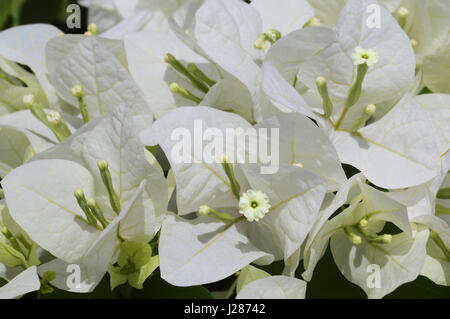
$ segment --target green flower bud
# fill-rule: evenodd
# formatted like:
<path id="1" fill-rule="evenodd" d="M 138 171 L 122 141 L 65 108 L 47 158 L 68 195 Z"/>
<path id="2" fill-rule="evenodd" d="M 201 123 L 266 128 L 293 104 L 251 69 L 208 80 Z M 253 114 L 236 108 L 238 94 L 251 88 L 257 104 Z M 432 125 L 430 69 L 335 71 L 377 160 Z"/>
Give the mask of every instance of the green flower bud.
<path id="1" fill-rule="evenodd" d="M 102 211 L 101 210 L 97 204 L 95 200 L 95 199 L 92 198 L 87 201 L 87 205 L 96 219 L 100 222 L 103 228 L 105 228 L 107 227 L 109 223 L 108 222 L 105 218 Z"/>
<path id="2" fill-rule="evenodd" d="M 333 105 L 328 93 L 327 82 L 325 78 L 321 76 L 320 76 L 316 78 L 316 85 L 323 102 L 323 106 L 324 114 L 325 118 L 329 118 L 331 115 L 333 111 Z"/>
<path id="3" fill-rule="evenodd" d="M 367 236 L 367 240 L 371 243 L 378 244 L 387 244 L 391 243 L 392 239 L 393 236 L 390 234 L 382 234 L 384 235 L 372 236 Z"/>
<path id="4" fill-rule="evenodd" d="M 32 94 L 27 94 L 23 96 L 23 102 L 26 106 L 30 108 L 31 107 L 35 104 L 36 100 L 34 95 Z"/>
<path id="5" fill-rule="evenodd" d="M 353 245 L 359 245 L 362 243 L 362 239 L 361 236 L 358 235 L 353 232 L 352 231 L 350 227 L 344 227 L 344 231 L 346 234 L 348 238 Z"/>
<path id="6" fill-rule="evenodd" d="M 368 224 L 369 224 L 367 219 L 364 218 L 360 220 L 359 225 L 360 227 L 364 228 L 368 226 Z"/>
<path id="7" fill-rule="evenodd" d="M 208 86 L 205 84 L 198 78 L 193 74 L 179 61 L 175 58 L 172 54 L 168 53 L 165 58 L 165 62 L 172 66 L 175 70 L 183 75 L 189 79 L 194 86 L 200 90 L 206 94 L 209 90 Z"/>
<path id="8" fill-rule="evenodd" d="M 439 189 L 439 190 L 437 194 L 437 198 L 442 199 L 450 199 L 450 188 L 443 188 Z"/>
<path id="9" fill-rule="evenodd" d="M 432 230 L 430 232 L 430 237 L 433 241 L 439 248 L 445 256 L 448 261 L 450 261 L 450 251 L 438 233 Z"/>
<path id="10" fill-rule="evenodd" d="M 89 114 L 85 97 L 85 94 L 82 86 L 80 85 L 76 85 L 70 89 L 73 96 L 77 98 L 79 105 L 80 112 L 82 116 L 84 124 L 85 122 L 86 124 L 89 120 Z"/>
<path id="11" fill-rule="evenodd" d="M 89 207 L 86 200 L 84 192 L 82 189 L 78 189 L 74 191 L 74 195 L 80 208 L 81 208 L 85 215 L 88 223 L 89 224 L 97 228 L 98 228 L 97 220 L 92 212 Z"/>

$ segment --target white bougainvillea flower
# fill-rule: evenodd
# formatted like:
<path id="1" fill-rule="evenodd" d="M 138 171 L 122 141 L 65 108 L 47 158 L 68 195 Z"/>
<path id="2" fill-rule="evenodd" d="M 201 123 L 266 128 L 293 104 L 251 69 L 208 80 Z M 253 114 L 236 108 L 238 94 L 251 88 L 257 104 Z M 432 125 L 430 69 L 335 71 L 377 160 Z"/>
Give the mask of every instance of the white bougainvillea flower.
<path id="1" fill-rule="evenodd" d="M 28 268 L 13 278 L 6 284 L 0 288 L 0 299 L 8 299 L 19 298 L 25 294 L 34 291 L 39 290 L 40 286 L 40 282 L 39 278 L 37 274 L 37 270 L 36 265 Z"/>
<path id="2" fill-rule="evenodd" d="M 240 208 L 239 212 L 246 217 L 247 220 L 251 222 L 254 221 L 258 221 L 262 218 L 268 213 L 271 206 L 270 205 L 268 196 L 261 191 L 255 190 L 250 189 L 242 195 L 239 201 L 239 208 Z"/>
<path id="3" fill-rule="evenodd" d="M 302 280 L 295 278 L 284 276 L 270 276 L 270 277 L 259 279 L 249 283 L 240 291 L 236 297 L 236 299 L 304 299 L 306 291 L 306 283 Z"/>
<path id="4" fill-rule="evenodd" d="M 177 184 L 177 196 L 178 214 L 183 215 L 196 211 L 204 204 L 219 212 L 223 210 L 232 216 L 240 219 L 234 223 L 226 225 L 215 222 L 209 217 L 200 217 L 192 221 L 177 217 L 167 219 L 163 224 L 160 241 L 160 252 L 161 272 L 164 279 L 176 285 L 186 286 L 216 281 L 229 275 L 254 261 L 266 263 L 274 259 L 286 259 L 300 247 L 315 219 L 325 193 L 325 183 L 320 177 L 306 169 L 314 166 L 305 161 L 304 168 L 293 165 L 292 160 L 297 158 L 294 152 L 288 160 L 287 151 L 279 150 L 288 163 L 282 162 L 277 170 L 269 174 L 261 174 L 260 169 L 263 164 L 233 164 L 237 180 L 241 187 L 240 197 L 243 203 L 248 196 L 243 194 L 253 189 L 262 205 L 267 207 L 266 196 L 270 206 L 269 211 L 257 221 L 247 221 L 243 215 L 239 213 L 239 203 L 220 161 L 214 161 L 223 153 L 216 157 L 212 156 L 213 162 L 205 161 L 194 162 L 198 157 L 190 147 L 187 151 L 188 162 L 180 163 L 176 157 L 177 142 L 170 138 L 175 128 L 184 128 L 192 137 L 199 128 L 194 128 L 195 121 L 201 120 L 205 128 L 216 128 L 224 134 L 227 129 L 248 129 L 252 126 L 239 116 L 205 107 L 183 107 L 172 111 L 157 120 L 152 129 L 155 136 L 170 161 Z M 301 141 L 283 144 L 298 150 L 299 158 L 320 155 L 318 149 L 305 152 L 300 147 Z M 268 122 L 266 128 L 283 126 L 274 118 L 273 123 Z M 306 126 L 301 130 L 307 136 L 311 134 L 310 127 Z M 212 263 L 221 265 L 219 269 L 212 267 Z M 289 137 L 285 137 L 287 142 L 293 132 L 289 129 Z M 202 141 L 203 147 L 207 145 L 208 141 Z M 227 140 L 224 145 L 232 141 Z M 221 253 L 215 254 L 218 249 Z"/>
<path id="5" fill-rule="evenodd" d="M 341 14 L 341 18 L 338 24 L 336 38 L 327 46 L 315 49 L 317 54 L 313 54 L 306 62 L 298 59 L 300 66 L 284 66 L 281 59 L 277 61 L 269 52 L 264 68 L 264 89 L 274 102 L 298 112 L 299 105 L 311 108 L 319 114 L 325 114 L 325 109 L 321 107 L 325 99 L 316 93 L 318 84 L 317 79 L 321 77 L 326 80 L 319 82 L 326 85 L 326 96 L 332 105 L 329 120 L 320 120 L 319 124 L 328 131 L 342 162 L 355 166 L 377 185 L 388 188 L 401 188 L 423 184 L 439 174 L 437 153 L 435 139 L 429 118 L 408 94 L 387 114 L 382 110 L 383 119 L 359 130 L 354 134 L 345 131 L 353 130 L 354 122 L 360 119 L 368 104 L 373 105 L 385 98 L 386 104 L 392 105 L 392 99 L 397 100 L 409 89 L 414 81 L 414 55 L 408 39 L 395 20 L 385 9 L 380 11 L 385 22 L 380 29 L 371 29 L 364 23 L 360 25 L 354 22 L 368 19 L 364 8 L 374 3 L 370 1 L 348 1 Z M 355 76 L 361 65 L 353 66 L 352 54 L 357 46 L 376 51 L 380 60 L 368 70 L 362 83 L 361 93 L 355 105 L 350 98 L 355 96 Z M 287 49 L 288 57 L 295 53 L 295 49 L 288 49 L 297 44 L 300 48 L 302 40 L 309 44 L 307 29 L 315 30 L 319 28 L 308 28 L 293 33 L 275 44 L 271 49 L 282 54 L 278 47 Z M 402 109 L 408 109 L 410 123 L 407 127 Z M 400 132 L 393 138 L 387 137 L 395 126 Z M 411 132 L 420 132 L 418 138 L 411 138 Z M 400 50 L 392 51 L 392 46 L 401 46 Z M 351 87 L 343 88 L 342 83 L 349 83 Z M 354 141 L 353 147 L 348 148 L 350 139 Z M 373 111 L 362 121 L 362 127 Z M 420 143 L 425 133 L 427 142 Z M 417 145 L 404 148 L 405 143 Z M 272 62 L 280 68 L 280 72 L 273 66 Z M 382 79 L 386 74 L 390 74 L 388 79 Z M 385 155 L 393 159 L 387 162 Z M 381 117 L 375 113 L 373 118 Z M 421 173 L 417 175 L 416 166 Z M 338 142 L 341 137 L 345 138 Z"/>
<path id="6" fill-rule="evenodd" d="M 87 199 L 94 198 L 109 223 L 108 230 L 115 235 L 114 227 L 119 227 L 116 221 L 116 211 L 111 203 L 111 197 L 102 179 L 98 166 L 98 160 L 107 160 L 113 187 L 122 208 L 123 216 L 134 215 L 133 210 L 139 210 L 139 216 L 129 221 L 131 230 L 127 233 L 125 225 L 129 222 L 124 220 L 120 224 L 122 236 L 127 239 L 146 242 L 150 240 L 158 231 L 167 208 L 167 187 L 160 169 L 152 167 L 146 160 L 143 147 L 140 143 L 133 121 L 123 106 L 107 117 L 92 121 L 63 143 L 41 154 L 31 162 L 13 171 L 2 182 L 11 212 L 18 224 L 42 247 L 63 261 L 69 263 L 92 263 L 91 258 L 85 257 L 92 253 L 94 258 L 101 247 L 105 244 L 102 238 L 108 238 L 112 236 L 105 233 L 106 229 L 102 231 L 83 221 L 87 217 L 77 203 L 73 193 L 78 189 L 82 189 Z M 95 278 L 95 270 L 86 289 L 93 289 L 103 275 Z M 102 258 L 101 264 L 106 265 L 105 272 L 112 255 L 106 260 Z M 44 221 L 52 219 L 58 222 L 48 224 Z M 25 195 L 31 201 L 22 201 Z M 127 204 L 134 198 L 133 204 Z M 127 212 L 124 207 L 130 206 Z"/>
<path id="7" fill-rule="evenodd" d="M 425 248 L 429 233 L 426 227 L 410 223 L 405 206 L 389 198 L 383 193 L 366 184 L 361 174 L 352 177 L 336 196 L 331 205 L 322 212 L 316 224 L 310 234 L 304 250 L 304 263 L 306 271 L 302 274 L 303 278 L 310 281 L 313 270 L 318 261 L 324 253 L 330 239 L 331 250 L 337 266 L 346 278 L 359 286 L 365 291 L 369 298 L 380 298 L 394 290 L 402 284 L 413 280 L 419 275 L 425 260 L 426 252 Z M 369 268 L 373 264 L 378 265 L 377 272 L 379 282 L 368 284 Z M 382 233 L 386 222 L 394 223 L 402 232 L 396 234 Z M 342 212 L 332 219 L 328 219 L 338 207 L 345 203 L 350 204 Z"/>

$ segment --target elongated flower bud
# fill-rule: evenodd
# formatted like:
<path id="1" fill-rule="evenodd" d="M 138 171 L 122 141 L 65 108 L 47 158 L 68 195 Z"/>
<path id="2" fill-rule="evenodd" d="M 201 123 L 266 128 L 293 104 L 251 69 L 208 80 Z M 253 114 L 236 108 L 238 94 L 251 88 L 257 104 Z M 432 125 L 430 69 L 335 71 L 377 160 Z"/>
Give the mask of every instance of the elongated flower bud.
<path id="1" fill-rule="evenodd" d="M 106 188 L 108 193 L 111 206 L 114 211 L 118 214 L 120 213 L 121 209 L 121 205 L 120 200 L 117 194 L 114 189 L 112 181 L 111 174 L 109 170 L 108 163 L 106 160 L 99 160 L 97 163 L 103 183 Z"/>
<path id="2" fill-rule="evenodd" d="M 209 90 L 208 86 L 205 84 L 198 78 L 187 69 L 180 61 L 175 58 L 172 54 L 168 53 L 165 58 L 165 62 L 172 66 L 175 70 L 183 75 L 189 79 L 194 86 L 200 90 L 206 94 Z"/>
<path id="3" fill-rule="evenodd" d="M 92 198 L 87 201 L 87 204 L 92 213 L 95 217 L 101 224 L 104 227 L 102 228 L 106 228 L 107 227 L 109 223 L 108 222 L 105 218 L 102 211 L 101 210 L 97 204 L 95 200 L 95 199 Z"/>
<path id="4" fill-rule="evenodd" d="M 228 179 L 229 179 L 232 192 L 238 200 L 240 197 L 240 185 L 236 179 L 234 173 L 234 169 L 232 164 L 228 161 L 228 157 L 224 154 L 223 154 L 221 159 L 221 163 L 226 175 L 227 175 Z"/>
<path id="5" fill-rule="evenodd" d="M 85 97 L 85 94 L 82 86 L 80 85 L 75 85 L 75 86 L 71 88 L 71 94 L 75 97 L 77 98 L 79 105 L 80 112 L 82 116 L 84 124 L 85 122 L 86 124 L 89 120 L 89 114 Z"/>

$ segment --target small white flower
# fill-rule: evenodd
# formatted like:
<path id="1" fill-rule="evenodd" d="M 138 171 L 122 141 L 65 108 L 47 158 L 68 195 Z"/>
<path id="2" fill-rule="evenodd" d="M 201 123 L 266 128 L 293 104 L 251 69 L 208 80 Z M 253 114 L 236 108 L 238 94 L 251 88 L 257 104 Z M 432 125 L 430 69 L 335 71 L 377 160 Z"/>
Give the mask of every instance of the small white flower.
<path id="1" fill-rule="evenodd" d="M 60 123 L 61 119 L 61 115 L 58 113 L 60 112 L 52 111 L 48 113 L 46 117 L 48 122 L 53 123 L 51 124 L 56 124 Z"/>
<path id="2" fill-rule="evenodd" d="M 258 221 L 262 218 L 268 213 L 271 206 L 269 203 L 269 199 L 267 195 L 261 191 L 255 190 L 250 189 L 241 196 L 239 203 L 240 213 L 244 215 L 250 222 L 254 221 Z"/>
<path id="3" fill-rule="evenodd" d="M 378 53 L 374 50 L 370 49 L 366 50 L 361 48 L 360 46 L 356 47 L 352 56 L 353 61 L 355 66 L 356 65 L 362 64 L 366 63 L 368 67 L 370 67 L 377 63 L 379 59 Z"/>

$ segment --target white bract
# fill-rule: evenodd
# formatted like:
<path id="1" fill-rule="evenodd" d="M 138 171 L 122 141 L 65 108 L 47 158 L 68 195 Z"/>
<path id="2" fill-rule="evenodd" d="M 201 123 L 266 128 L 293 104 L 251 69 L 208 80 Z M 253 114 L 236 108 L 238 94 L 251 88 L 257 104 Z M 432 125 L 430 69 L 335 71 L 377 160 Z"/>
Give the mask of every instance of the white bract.
<path id="1" fill-rule="evenodd" d="M 450 286 L 450 84 L 449 0 L 130 0 L 83 0 L 78 3 L 88 8 L 88 28 L 69 35 L 48 24 L 21 25 L 0 31 L 0 276 L 6 284 L 0 288 L 0 299 L 51 295 L 55 288 L 80 293 L 103 292 L 103 278 L 109 278 L 108 293 L 123 296 L 136 293 L 135 289 L 155 289 L 146 278 L 184 287 L 216 283 L 199 289 L 210 289 L 214 297 L 302 299 L 316 294 L 314 278 L 324 276 L 318 263 L 329 247 L 336 266 L 347 280 L 361 288 L 369 298 L 382 298 L 422 274 L 438 285 Z M 68 28 L 77 18 L 77 4 L 68 6 Z M 312 292 L 306 293 L 308 281 Z"/>

